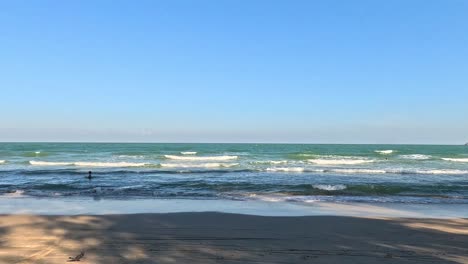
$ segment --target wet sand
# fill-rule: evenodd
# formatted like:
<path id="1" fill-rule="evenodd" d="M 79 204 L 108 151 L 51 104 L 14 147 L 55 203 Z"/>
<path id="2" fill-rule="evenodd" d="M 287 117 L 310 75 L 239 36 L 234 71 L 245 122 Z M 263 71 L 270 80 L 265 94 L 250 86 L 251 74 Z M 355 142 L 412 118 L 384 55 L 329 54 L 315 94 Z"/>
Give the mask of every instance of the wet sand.
<path id="1" fill-rule="evenodd" d="M 0 263 L 66 263 L 69 256 L 76 256 L 82 251 L 86 254 L 79 263 L 281 263 L 468 263 L 468 219 L 380 218 L 368 218 L 337 216 L 271 217 L 207 212 L 203 213 L 141 214 L 108 215 L 52 216 L 30 215 L 0 215 Z"/>

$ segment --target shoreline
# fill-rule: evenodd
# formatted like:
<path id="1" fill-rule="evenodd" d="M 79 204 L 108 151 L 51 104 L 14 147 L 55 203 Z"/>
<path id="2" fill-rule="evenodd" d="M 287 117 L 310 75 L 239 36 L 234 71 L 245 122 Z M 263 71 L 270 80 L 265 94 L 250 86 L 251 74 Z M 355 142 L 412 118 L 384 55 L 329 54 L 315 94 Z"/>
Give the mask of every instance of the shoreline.
<path id="1" fill-rule="evenodd" d="M 77 256 L 82 250 L 85 255 L 80 263 L 209 263 L 378 263 L 468 263 L 468 219 L 375 218 L 332 216 L 275 217 L 205 212 L 200 213 L 98 215 L 53 216 L 35 215 L 0 215 L 0 263 L 65 263 L 70 256 Z"/>
<path id="2" fill-rule="evenodd" d="M 293 202 L 281 202 L 256 200 L 186 199 L 114 199 L 94 197 L 72 197 L 46 198 L 22 196 L 2 196 L 0 200 L 0 214 L 64 215 L 96 215 L 119 214 L 166 213 L 205 212 L 214 212 L 263 216 L 340 216 L 377 218 L 381 217 L 392 218 L 428 218 L 441 219 L 468 218 L 468 204 L 419 204 L 387 203 L 359 203 L 315 202 L 311 203 Z"/>

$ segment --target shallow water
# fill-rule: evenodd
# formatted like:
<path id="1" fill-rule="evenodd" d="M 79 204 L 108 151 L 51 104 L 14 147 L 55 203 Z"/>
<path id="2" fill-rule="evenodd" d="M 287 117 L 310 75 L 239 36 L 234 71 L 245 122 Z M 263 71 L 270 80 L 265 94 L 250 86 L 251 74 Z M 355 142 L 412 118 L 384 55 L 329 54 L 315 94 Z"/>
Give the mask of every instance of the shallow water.
<path id="1" fill-rule="evenodd" d="M 39 197 L 0 197 L 0 214 L 28 214 L 51 215 L 95 215 L 118 214 L 165 213 L 192 212 L 218 212 L 253 215 L 270 216 L 310 216 L 325 215 L 367 217 L 428 218 L 468 218 L 468 204 L 419 204 L 397 203 L 338 203 L 332 202 L 292 203 L 250 200 L 244 201 L 217 199 L 208 200 L 204 199 L 156 199 L 152 198 L 124 199 L 89 197 L 63 197 L 59 199 Z"/>
<path id="2" fill-rule="evenodd" d="M 147 198 L 258 200 L 280 202 L 311 202 L 318 201 L 335 202 L 400 203 L 419 204 L 423 203 L 468 204 L 468 146 L 394 145 L 316 145 L 276 144 L 142 144 L 84 143 L 0 143 L 0 194 L 8 196 L 69 197 L 67 196 L 122 198 L 128 199 Z M 94 173 L 92 181 L 85 178 L 90 170 Z"/>

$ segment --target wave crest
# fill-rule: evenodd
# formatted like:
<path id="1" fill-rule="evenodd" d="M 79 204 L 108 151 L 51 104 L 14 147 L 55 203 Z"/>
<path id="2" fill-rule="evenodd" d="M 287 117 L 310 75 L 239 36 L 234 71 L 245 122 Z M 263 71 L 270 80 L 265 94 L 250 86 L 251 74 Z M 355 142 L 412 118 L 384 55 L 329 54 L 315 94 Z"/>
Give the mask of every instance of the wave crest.
<path id="1" fill-rule="evenodd" d="M 430 159 L 431 157 L 430 155 L 418 154 L 410 154 L 406 155 L 400 155 L 400 157 L 404 159 L 419 160 L 423 160 Z"/>
<path id="2" fill-rule="evenodd" d="M 270 164 L 274 165 L 281 164 L 287 164 L 288 162 L 288 160 L 267 160 L 263 161 L 253 161 L 248 163 L 253 164 L 268 164 L 266 165 Z"/>
<path id="3" fill-rule="evenodd" d="M 375 169 L 353 168 L 319 169 L 312 169 L 304 167 L 274 167 L 272 168 L 267 168 L 266 171 L 271 172 L 303 172 L 328 173 L 351 174 L 426 174 L 430 175 L 434 174 L 451 175 L 468 175 L 468 170 L 446 169 L 426 169 L 428 170 L 420 169 L 390 169 L 392 168 L 384 169 Z"/>
<path id="4" fill-rule="evenodd" d="M 238 163 L 203 163 L 195 164 L 177 163 L 160 163 L 161 167 L 172 168 L 210 168 L 227 167 L 231 167 L 239 165 Z"/>
<path id="5" fill-rule="evenodd" d="M 381 154 L 386 155 L 391 154 L 395 151 L 393 150 L 375 150 L 375 152 Z"/>
<path id="6" fill-rule="evenodd" d="M 177 160 L 196 161 L 218 161 L 233 160 L 238 158 L 238 156 L 207 156 L 201 157 L 185 156 L 169 155 L 165 155 L 163 156 L 167 159 Z"/>
<path id="7" fill-rule="evenodd" d="M 442 160 L 456 162 L 468 162 L 468 158 L 442 158 Z"/>
<path id="8" fill-rule="evenodd" d="M 70 166 L 74 164 L 71 162 L 56 162 L 38 161 L 30 161 L 28 162 L 32 165 L 39 166 Z"/>
<path id="9" fill-rule="evenodd" d="M 147 165 L 144 163 L 140 163 L 120 162 L 57 162 L 37 161 L 29 161 L 30 164 L 36 166 L 70 166 L 91 167 L 139 167 Z"/>
<path id="10" fill-rule="evenodd" d="M 455 175 L 459 175 L 468 174 L 468 171 L 466 170 L 447 169 L 437 169 L 433 170 L 418 170 L 414 171 L 414 173 L 419 174 L 440 174 Z"/>
<path id="11" fill-rule="evenodd" d="M 332 191 L 343 190 L 347 188 L 347 186 L 342 184 L 334 185 L 316 184 L 318 185 L 313 185 L 313 189 L 314 188 L 327 191 Z"/>
<path id="12" fill-rule="evenodd" d="M 279 167 L 275 168 L 267 168 L 267 171 L 274 172 L 304 172 L 305 170 L 305 168 L 301 167 Z"/>
<path id="13" fill-rule="evenodd" d="M 75 162 L 74 164 L 75 166 L 90 167 L 141 167 L 147 165 L 144 163 L 140 163 L 122 162 Z"/>
<path id="14" fill-rule="evenodd" d="M 362 173 L 367 174 L 365 173 L 372 174 L 381 174 L 388 173 L 388 171 L 377 169 L 334 169 L 329 171 L 334 172 L 348 174 L 360 174 Z"/>
<path id="15" fill-rule="evenodd" d="M 374 160 L 360 159 L 308 159 L 307 161 L 311 163 L 313 163 L 317 165 L 356 165 L 361 164 L 370 163 L 374 162 Z"/>

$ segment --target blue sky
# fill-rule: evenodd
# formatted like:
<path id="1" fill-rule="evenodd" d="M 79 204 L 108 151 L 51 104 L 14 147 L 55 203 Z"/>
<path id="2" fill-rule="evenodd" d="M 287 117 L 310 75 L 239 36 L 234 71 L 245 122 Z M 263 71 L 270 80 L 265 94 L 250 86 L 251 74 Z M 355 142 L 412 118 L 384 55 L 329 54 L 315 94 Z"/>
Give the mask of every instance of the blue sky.
<path id="1" fill-rule="evenodd" d="M 322 143 L 433 143 L 456 144 L 468 141 L 468 11 L 468 1 L 462 0 L 328 1 L 218 1 L 9 1 L 0 1 L 0 141 L 139 141 L 162 142 L 299 142 Z"/>

